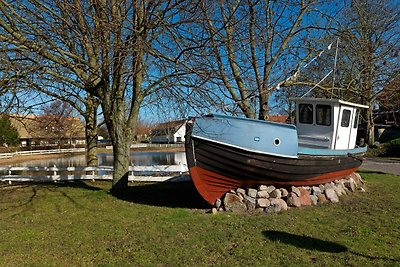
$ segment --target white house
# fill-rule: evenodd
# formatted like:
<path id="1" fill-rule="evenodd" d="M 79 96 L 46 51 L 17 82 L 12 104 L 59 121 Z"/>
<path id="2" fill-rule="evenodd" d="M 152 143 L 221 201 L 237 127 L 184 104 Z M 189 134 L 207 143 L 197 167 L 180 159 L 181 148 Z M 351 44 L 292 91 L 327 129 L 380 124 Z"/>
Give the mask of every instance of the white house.
<path id="1" fill-rule="evenodd" d="M 185 141 L 186 121 L 187 120 L 180 120 L 176 121 L 173 121 L 159 124 L 154 128 L 151 130 L 150 135 L 150 141 L 153 143 L 182 143 Z"/>

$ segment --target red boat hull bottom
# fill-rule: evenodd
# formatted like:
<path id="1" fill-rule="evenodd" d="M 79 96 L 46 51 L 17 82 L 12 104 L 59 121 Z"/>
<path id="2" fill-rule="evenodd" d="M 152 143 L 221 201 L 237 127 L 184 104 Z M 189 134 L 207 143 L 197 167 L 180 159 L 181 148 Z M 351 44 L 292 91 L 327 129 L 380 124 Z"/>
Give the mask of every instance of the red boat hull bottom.
<path id="1" fill-rule="evenodd" d="M 358 167 L 319 175 L 308 179 L 300 180 L 248 180 L 250 179 L 241 180 L 230 178 L 205 169 L 195 166 L 189 169 L 192 180 L 197 189 L 200 194 L 210 205 L 214 205 L 216 200 L 222 197 L 227 192 L 232 189 L 240 188 L 248 188 L 263 184 L 264 185 L 271 185 L 284 187 L 293 186 L 306 186 L 324 184 L 344 177 L 358 170 Z"/>

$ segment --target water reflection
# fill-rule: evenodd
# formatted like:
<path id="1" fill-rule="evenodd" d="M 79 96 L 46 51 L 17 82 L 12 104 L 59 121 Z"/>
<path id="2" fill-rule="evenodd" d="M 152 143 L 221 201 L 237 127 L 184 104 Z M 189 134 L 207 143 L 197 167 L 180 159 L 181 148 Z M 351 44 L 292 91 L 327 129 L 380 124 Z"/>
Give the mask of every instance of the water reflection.
<path id="1" fill-rule="evenodd" d="M 61 158 L 47 158 L 36 160 L 25 161 L 14 165 L 16 166 L 33 167 L 51 167 L 55 165 L 55 166 L 60 167 L 71 167 L 82 166 L 86 166 L 86 159 L 85 155 L 78 155 L 70 156 L 66 155 L 65 157 Z"/>
<path id="2" fill-rule="evenodd" d="M 130 157 L 131 165 L 133 164 L 137 166 L 162 165 L 171 165 L 186 164 L 186 158 L 184 152 L 131 152 Z M 76 155 L 74 156 L 61 158 L 45 159 L 32 161 L 28 161 L 14 165 L 17 166 L 28 166 L 45 167 L 57 165 L 55 166 L 60 167 L 86 166 L 85 155 Z M 99 153 L 98 158 L 99 166 L 113 166 L 113 155 L 108 153 Z"/>

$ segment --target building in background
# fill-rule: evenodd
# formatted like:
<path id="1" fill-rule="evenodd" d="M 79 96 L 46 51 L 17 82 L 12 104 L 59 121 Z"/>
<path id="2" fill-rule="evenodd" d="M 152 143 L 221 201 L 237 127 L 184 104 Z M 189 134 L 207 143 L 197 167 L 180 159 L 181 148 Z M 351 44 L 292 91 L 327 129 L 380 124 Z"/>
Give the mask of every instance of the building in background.
<path id="1" fill-rule="evenodd" d="M 20 145 L 23 147 L 56 147 L 60 148 L 65 147 L 74 147 L 83 146 L 86 144 L 85 133 L 85 129 L 84 125 L 79 118 L 73 117 L 65 117 L 53 115 L 40 116 L 32 115 L 21 115 L 15 114 L 13 115 L 9 115 L 11 123 L 18 131 L 20 139 Z"/>
<path id="2" fill-rule="evenodd" d="M 186 120 L 176 120 L 178 121 L 173 121 L 159 124 L 154 127 L 150 132 L 150 136 L 149 141 L 153 143 L 166 143 L 170 144 L 175 143 L 183 143 L 185 140 L 185 136 Z"/>

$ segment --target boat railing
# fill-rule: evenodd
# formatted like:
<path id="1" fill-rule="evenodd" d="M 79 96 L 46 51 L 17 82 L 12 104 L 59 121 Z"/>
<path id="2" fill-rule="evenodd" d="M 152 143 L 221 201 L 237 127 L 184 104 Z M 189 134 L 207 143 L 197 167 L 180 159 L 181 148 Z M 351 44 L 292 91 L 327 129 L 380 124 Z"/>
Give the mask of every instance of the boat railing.
<path id="1" fill-rule="evenodd" d="M 0 182 L 49 182 L 66 181 L 79 180 L 112 180 L 113 167 L 109 166 L 87 167 L 89 166 L 69 167 L 59 167 L 55 166 L 49 167 L 29 167 L 7 166 L 0 166 Z M 188 169 L 186 164 L 179 164 L 177 165 L 163 165 L 141 166 L 129 166 L 128 181 L 156 182 L 160 182 L 174 179 L 179 180 L 179 178 L 184 179 Z"/>

